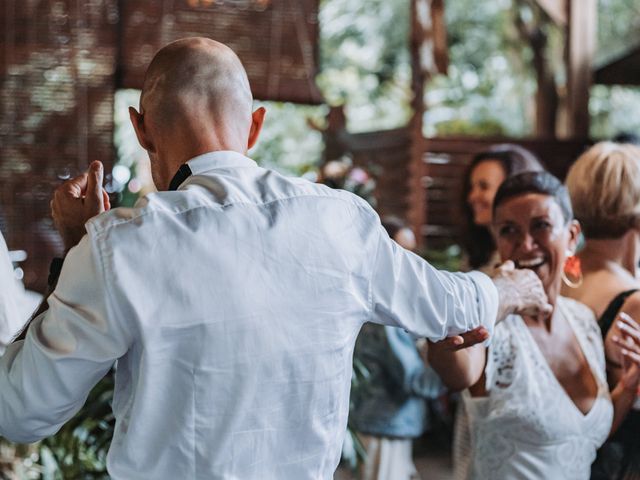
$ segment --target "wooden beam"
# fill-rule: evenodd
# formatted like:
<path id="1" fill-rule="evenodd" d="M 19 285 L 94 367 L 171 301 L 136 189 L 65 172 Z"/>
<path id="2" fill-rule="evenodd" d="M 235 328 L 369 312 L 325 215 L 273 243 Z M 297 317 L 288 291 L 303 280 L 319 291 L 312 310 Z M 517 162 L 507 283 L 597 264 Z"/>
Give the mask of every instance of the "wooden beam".
<path id="1" fill-rule="evenodd" d="M 597 19 L 597 0 L 568 0 L 567 61 L 568 82 L 567 87 L 567 133 L 569 137 L 586 138 L 589 134 L 589 96 L 592 79 L 592 65 L 596 47 Z"/>
<path id="2" fill-rule="evenodd" d="M 556 24 L 563 27 L 567 25 L 568 17 L 567 18 L 568 11 L 567 0 L 535 0 L 536 2 Z"/>
<path id="3" fill-rule="evenodd" d="M 407 183 L 409 206 L 407 213 L 407 220 L 416 236 L 418 249 L 424 248 L 424 238 L 421 232 L 422 225 L 426 222 L 427 216 L 426 205 L 427 207 L 426 191 L 421 184 L 422 168 L 422 151 L 419 147 L 422 143 L 423 133 L 422 135 L 423 116 L 425 111 L 424 94 L 424 87 L 430 73 L 437 73 L 433 51 L 428 51 L 426 41 L 429 37 L 432 18 L 430 0 L 411 0 L 410 6 L 411 10 L 409 40 L 412 71 L 412 81 L 411 86 L 413 93 L 412 105 L 413 114 L 408 127 L 411 141 L 409 168 L 409 176 Z"/>

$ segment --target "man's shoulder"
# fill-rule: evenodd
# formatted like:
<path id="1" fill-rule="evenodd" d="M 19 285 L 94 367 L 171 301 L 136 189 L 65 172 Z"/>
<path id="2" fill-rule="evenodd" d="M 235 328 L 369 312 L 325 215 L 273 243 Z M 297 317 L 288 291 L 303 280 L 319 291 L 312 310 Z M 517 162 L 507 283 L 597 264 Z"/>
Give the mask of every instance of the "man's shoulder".
<path id="1" fill-rule="evenodd" d="M 191 191 L 180 190 L 150 193 L 141 198 L 134 207 L 116 207 L 87 221 L 86 228 L 90 235 L 100 236 L 116 229 L 141 228 L 147 224 L 157 222 L 160 216 L 168 217 L 186 212 L 195 208 L 206 207 L 218 210 L 221 214 L 227 208 L 235 204 L 253 203 L 257 208 L 269 204 L 299 200 L 314 202 L 330 201 L 357 209 L 358 213 L 375 219 L 377 215 L 369 203 L 355 194 L 342 190 L 333 189 L 321 184 L 314 183 L 302 178 L 287 177 L 272 171 L 265 171 L 265 176 L 271 178 L 259 180 L 263 183 L 260 195 L 256 196 L 251 195 L 231 196 L 224 202 L 216 203 Z"/>
<path id="2" fill-rule="evenodd" d="M 134 225 L 139 226 L 146 222 L 147 217 L 155 213 L 163 211 L 169 213 L 176 212 L 189 207 L 179 202 L 171 202 L 169 198 L 161 198 L 167 194 L 172 197 L 179 197 L 178 192 L 162 192 L 161 196 L 157 192 L 148 194 L 143 197 L 132 207 L 117 207 L 94 217 L 86 223 L 86 227 L 87 231 L 90 235 L 99 236 L 117 227 L 123 227 L 129 225 Z"/>
<path id="3" fill-rule="evenodd" d="M 264 174 L 261 179 L 269 178 L 268 182 L 271 186 L 271 192 L 274 196 L 274 200 L 287 200 L 298 197 L 315 197 L 327 199 L 332 199 L 341 202 L 347 203 L 368 211 L 373 209 L 364 199 L 350 192 L 343 190 L 331 188 L 323 184 L 316 183 L 301 177 L 292 177 L 283 175 L 273 170 L 263 169 Z"/>

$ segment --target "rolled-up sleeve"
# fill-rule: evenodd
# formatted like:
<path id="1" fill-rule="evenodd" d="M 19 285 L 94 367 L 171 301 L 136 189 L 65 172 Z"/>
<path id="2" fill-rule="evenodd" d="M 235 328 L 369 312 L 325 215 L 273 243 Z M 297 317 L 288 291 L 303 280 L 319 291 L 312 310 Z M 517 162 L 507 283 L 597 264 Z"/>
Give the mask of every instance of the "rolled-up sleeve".
<path id="1" fill-rule="evenodd" d="M 115 360 L 126 352 L 130 343 L 130 336 L 115 319 L 109 307 L 108 286 L 103 278 L 100 255 L 88 234 L 78 245 L 70 251 L 65 261 L 57 287 L 48 299 L 49 309 L 31 323 L 25 340 L 11 344 L 0 361 L 0 435 L 17 442 L 33 442 L 53 434 L 82 407 L 92 387 L 109 371 Z"/>
<path id="2" fill-rule="evenodd" d="M 439 341 L 446 337 L 468 331 L 482 325 L 492 333 L 498 310 L 498 293 L 490 278 L 480 272 L 462 273 L 453 273 L 437 270 L 422 258 L 404 249 L 390 239 L 381 226 L 378 231 L 379 237 L 370 286 L 371 312 L 371 321 L 403 328 L 416 335 L 428 338 L 432 341 Z"/>

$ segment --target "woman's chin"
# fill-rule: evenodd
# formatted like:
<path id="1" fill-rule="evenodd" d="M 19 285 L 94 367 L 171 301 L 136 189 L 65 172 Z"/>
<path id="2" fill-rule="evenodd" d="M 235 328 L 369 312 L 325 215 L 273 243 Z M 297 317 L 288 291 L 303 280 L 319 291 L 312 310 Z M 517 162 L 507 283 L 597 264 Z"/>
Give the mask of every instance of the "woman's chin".
<path id="1" fill-rule="evenodd" d="M 474 222 L 476 226 L 485 227 L 489 227 L 491 223 L 491 217 L 487 215 L 478 215 L 474 217 Z"/>

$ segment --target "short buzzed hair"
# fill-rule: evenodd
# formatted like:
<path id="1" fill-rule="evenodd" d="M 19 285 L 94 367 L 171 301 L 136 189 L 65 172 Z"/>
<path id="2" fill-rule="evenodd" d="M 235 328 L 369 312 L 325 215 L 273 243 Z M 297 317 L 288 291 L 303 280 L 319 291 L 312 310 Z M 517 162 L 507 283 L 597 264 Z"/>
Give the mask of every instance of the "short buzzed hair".
<path id="1" fill-rule="evenodd" d="M 497 192 L 494 199 L 493 208 L 494 215 L 498 206 L 510 199 L 518 196 L 533 193 L 547 195 L 553 198 L 560 208 L 566 223 L 574 219 L 573 211 L 568 191 L 561 181 L 551 174 L 547 172 L 542 171 L 540 172 L 525 172 L 509 178 L 502 183 Z"/>

